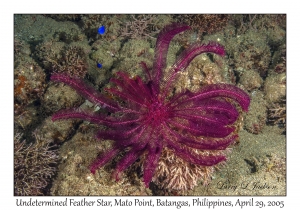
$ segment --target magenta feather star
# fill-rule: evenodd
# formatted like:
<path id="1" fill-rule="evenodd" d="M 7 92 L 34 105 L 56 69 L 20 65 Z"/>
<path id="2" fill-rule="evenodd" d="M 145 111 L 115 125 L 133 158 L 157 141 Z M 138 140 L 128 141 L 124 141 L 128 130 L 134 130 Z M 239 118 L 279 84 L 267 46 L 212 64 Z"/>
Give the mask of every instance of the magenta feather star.
<path id="1" fill-rule="evenodd" d="M 115 86 L 106 90 L 111 94 L 118 98 L 119 103 L 101 94 L 78 78 L 74 78 L 61 74 L 55 74 L 51 76 L 51 81 L 62 82 L 70 86 L 90 101 L 109 111 L 110 115 L 88 113 L 76 110 L 64 110 L 54 114 L 52 120 L 68 119 L 73 118 L 83 119 L 94 123 L 104 125 L 106 129 L 98 131 L 97 138 L 101 140 L 105 139 L 114 140 L 113 147 L 99 156 L 90 166 L 90 170 L 93 174 L 99 168 L 105 165 L 122 151 L 129 150 L 118 163 L 113 175 L 118 181 L 121 173 L 137 160 L 140 156 L 145 155 L 143 166 L 143 180 L 147 188 L 151 181 L 164 147 L 172 149 L 176 155 L 184 160 L 197 165 L 212 166 L 226 160 L 225 155 L 198 155 L 191 153 L 189 149 L 212 150 L 224 150 L 237 138 L 232 125 L 237 119 L 239 115 L 236 107 L 231 102 L 235 101 L 239 104 L 243 111 L 247 111 L 250 101 L 249 96 L 242 90 L 232 85 L 226 84 L 216 84 L 204 86 L 200 91 L 193 93 L 187 90 L 183 92 L 169 96 L 179 72 L 184 71 L 192 60 L 201 53 L 214 53 L 221 56 L 225 55 L 224 47 L 216 43 L 203 44 L 195 44 L 183 51 L 163 81 L 163 70 L 166 66 L 166 59 L 169 43 L 175 35 L 191 27 L 175 23 L 165 27 L 159 34 L 157 39 L 154 63 L 152 68 L 148 68 L 145 63 L 141 63 L 149 81 L 145 82 L 138 76 L 133 79 L 123 72 L 118 72 L 116 78 L 110 79 Z"/>

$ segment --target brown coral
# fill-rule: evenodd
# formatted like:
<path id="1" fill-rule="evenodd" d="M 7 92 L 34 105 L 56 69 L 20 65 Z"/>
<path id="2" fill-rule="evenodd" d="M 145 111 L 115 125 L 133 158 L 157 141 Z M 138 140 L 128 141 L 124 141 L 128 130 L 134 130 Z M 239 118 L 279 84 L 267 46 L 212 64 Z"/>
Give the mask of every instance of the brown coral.
<path id="1" fill-rule="evenodd" d="M 53 147 L 49 146 L 46 140 L 39 136 L 34 133 L 35 143 L 27 145 L 25 140 L 21 141 L 22 134 L 16 134 L 14 140 L 14 195 L 21 196 L 32 196 L 43 195 L 47 194 L 47 187 L 50 182 L 51 177 L 55 174 L 56 170 L 55 166 L 58 160 L 57 150 L 53 150 Z"/>
<path id="2" fill-rule="evenodd" d="M 230 18 L 230 15 L 224 14 L 184 14 L 180 15 L 176 15 L 173 17 L 177 19 L 181 22 L 183 22 L 195 29 L 199 31 L 200 34 L 205 33 L 211 34 L 221 30 L 226 26 Z"/>
<path id="3" fill-rule="evenodd" d="M 190 163 L 176 156 L 172 150 L 164 148 L 162 155 L 159 161 L 158 166 L 154 175 L 153 180 L 161 189 L 175 190 L 183 192 L 192 189 L 197 186 L 200 180 L 205 185 L 209 184 L 213 173 L 216 166 L 202 166 Z M 203 153 L 203 151 L 193 150 L 193 152 L 197 153 Z M 222 154 L 222 151 L 218 152 Z"/>
<path id="4" fill-rule="evenodd" d="M 155 38 L 152 36 L 156 34 L 160 31 L 157 30 L 153 31 L 154 23 L 154 19 L 158 17 L 155 15 L 140 15 L 134 16 L 136 15 L 131 15 L 130 17 L 130 21 L 123 23 L 123 27 L 122 27 L 120 36 L 123 37 L 131 38 L 135 39 L 140 38 Z"/>
<path id="5" fill-rule="evenodd" d="M 14 72 L 14 112 L 16 115 L 20 115 L 24 112 L 24 108 L 34 102 L 39 100 L 43 95 L 46 87 L 45 80 L 46 75 L 41 67 L 35 62 L 27 57 L 23 57 L 28 60 L 22 61 L 15 67 Z"/>
<path id="6" fill-rule="evenodd" d="M 283 100 L 279 103 L 276 103 L 271 106 L 268 111 L 268 120 L 271 124 L 280 126 L 281 127 L 286 128 L 286 105 L 285 100 Z"/>
<path id="7" fill-rule="evenodd" d="M 75 46 L 69 46 L 67 47 L 66 47 L 61 51 L 59 59 L 55 60 L 51 59 L 52 58 L 47 57 L 45 62 L 49 62 L 52 66 L 52 71 L 60 73 L 62 72 L 66 72 L 70 75 L 73 76 L 77 76 L 82 78 L 86 75 L 88 67 L 88 65 L 86 55 L 83 48 Z"/>

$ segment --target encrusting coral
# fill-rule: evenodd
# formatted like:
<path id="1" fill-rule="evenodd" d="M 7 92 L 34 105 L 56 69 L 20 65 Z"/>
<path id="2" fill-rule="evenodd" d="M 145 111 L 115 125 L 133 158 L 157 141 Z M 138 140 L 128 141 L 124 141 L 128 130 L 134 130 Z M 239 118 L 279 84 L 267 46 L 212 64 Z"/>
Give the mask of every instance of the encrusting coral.
<path id="1" fill-rule="evenodd" d="M 250 97 L 242 90 L 232 85 L 226 84 L 216 84 L 206 85 L 196 92 L 191 92 L 187 90 L 183 90 L 174 94 L 174 83 L 195 57 L 203 53 L 213 53 L 221 56 L 225 55 L 224 47 L 216 43 L 201 44 L 195 43 L 183 51 L 176 60 L 172 67 L 165 72 L 167 54 L 170 42 L 176 34 L 191 29 L 185 25 L 175 23 L 165 27 L 159 34 L 156 43 L 155 56 L 152 68 L 148 67 L 143 61 L 141 65 L 147 76 L 147 81 L 143 81 L 139 76 L 132 78 L 124 72 L 116 72 L 116 77 L 110 80 L 116 85 L 106 89 L 107 94 L 101 94 L 85 83 L 81 79 L 64 74 L 52 74 L 51 81 L 62 82 L 74 88 L 78 93 L 107 111 L 107 113 L 90 113 L 75 109 L 59 111 L 52 116 L 53 121 L 63 119 L 83 119 L 99 125 L 103 125 L 106 127 L 98 131 L 97 136 L 98 140 L 115 140 L 114 145 L 107 151 L 101 154 L 97 158 L 90 166 L 90 171 L 95 174 L 97 169 L 105 165 L 122 151 L 127 151 L 117 164 L 113 176 L 119 181 L 122 172 L 135 162 L 138 158 L 142 156 L 143 180 L 147 188 L 152 180 L 159 180 L 161 176 L 157 174 L 157 168 L 161 162 L 164 153 L 170 151 L 176 158 L 180 158 L 185 164 L 197 167 L 204 167 L 194 171 L 205 171 L 205 166 L 210 167 L 226 161 L 226 150 L 238 137 L 234 124 L 239 116 L 239 110 L 247 111 L 250 103 Z M 174 189 L 180 188 L 180 185 L 173 186 L 171 177 L 167 183 L 163 185 L 167 188 Z M 187 188 L 191 188 L 197 184 L 192 184 Z M 195 182 L 201 177 L 196 177 Z M 184 181 L 189 181 L 187 177 Z"/>

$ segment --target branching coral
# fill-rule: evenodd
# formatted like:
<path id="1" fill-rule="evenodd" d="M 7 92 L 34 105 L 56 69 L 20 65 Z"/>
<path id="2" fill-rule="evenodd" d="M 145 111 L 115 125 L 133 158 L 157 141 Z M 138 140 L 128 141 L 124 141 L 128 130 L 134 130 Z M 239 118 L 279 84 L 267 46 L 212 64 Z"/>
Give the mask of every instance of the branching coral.
<path id="1" fill-rule="evenodd" d="M 286 105 L 285 100 L 282 100 L 282 103 L 277 103 L 272 106 L 272 108 L 270 108 L 268 114 L 269 122 L 270 122 L 275 125 L 278 125 L 282 127 L 286 128 Z"/>
<path id="2" fill-rule="evenodd" d="M 151 28 L 152 24 L 153 26 L 154 19 L 157 17 L 154 15 L 146 15 L 142 17 L 137 18 L 133 15 L 131 15 L 132 21 L 129 21 L 125 23 L 120 34 L 121 37 L 138 38 L 140 38 L 149 37 L 154 39 L 153 35 L 157 34 L 159 32 L 157 31 L 152 31 Z"/>
<path id="3" fill-rule="evenodd" d="M 16 134 L 14 141 L 14 194 L 18 196 L 29 196 L 46 195 L 46 188 L 50 182 L 50 178 L 55 174 L 56 170 L 55 164 L 56 165 L 58 161 L 57 149 L 56 151 L 47 143 L 45 143 L 45 139 L 41 138 L 41 137 L 34 133 L 36 143 L 27 145 L 25 140 L 21 141 L 21 134 Z"/>
<path id="4" fill-rule="evenodd" d="M 57 72 L 58 73 L 62 73 L 66 72 L 70 75 L 72 75 L 77 76 L 82 78 L 86 75 L 88 67 L 88 65 L 86 55 L 83 49 L 79 47 L 73 46 L 68 46 L 70 47 L 65 47 L 61 52 L 59 58 L 55 60 L 48 57 L 46 57 L 44 62 L 49 63 L 51 67 L 51 71 Z"/>
<path id="5" fill-rule="evenodd" d="M 211 34 L 221 30 L 226 26 L 230 18 L 230 15 L 222 14 L 183 14 L 179 15 L 175 15 L 175 18 L 179 20 L 180 22 L 184 22 L 189 25 L 194 29 L 198 30 L 201 33 L 205 32 L 206 33 Z"/>
<path id="6" fill-rule="evenodd" d="M 209 183 L 211 176 L 214 171 L 214 168 L 209 166 L 203 166 L 191 163 L 186 161 L 179 157 L 170 149 L 164 148 L 159 162 L 154 175 L 153 180 L 159 187 L 159 188 L 166 189 L 184 191 L 192 189 L 198 185 L 198 181 L 201 180 L 205 186 Z M 220 150 L 220 154 L 222 153 Z"/>
<path id="7" fill-rule="evenodd" d="M 213 166 L 227 159 L 223 152 L 237 137 L 234 124 L 240 114 L 235 105 L 239 105 L 243 111 L 247 111 L 250 101 L 249 96 L 242 90 L 232 85 L 226 84 L 218 84 L 208 85 L 194 93 L 187 90 L 174 94 L 173 89 L 174 83 L 189 64 L 197 55 L 204 53 L 214 53 L 221 56 L 225 55 L 224 47 L 216 43 L 203 44 L 195 43 L 181 53 L 172 67 L 164 74 L 168 49 L 170 42 L 175 35 L 189 29 L 189 26 L 174 23 L 167 26 L 159 33 L 156 44 L 155 56 L 152 69 L 142 62 L 141 65 L 147 76 L 146 83 L 138 76 L 132 78 L 123 72 L 116 73 L 116 77 L 110 80 L 116 85 L 105 90 L 118 100 L 113 100 L 98 92 L 81 80 L 64 74 L 53 74 L 50 80 L 64 83 L 70 86 L 90 101 L 106 109 L 109 113 L 103 114 L 88 113 L 78 110 L 65 110 L 57 112 L 52 116 L 52 120 L 75 118 L 83 119 L 98 124 L 106 126 L 106 129 L 100 130 L 97 134 L 98 139 L 109 139 L 115 141 L 114 146 L 103 154 L 100 154 L 90 166 L 91 173 L 95 173 L 98 168 L 103 166 L 123 151 L 128 151 L 116 166 L 113 176 L 118 180 L 122 172 L 132 164 L 141 156 L 145 156 L 143 163 L 143 181 L 148 188 L 159 162 L 163 149 L 168 148 L 176 155 L 188 163 L 199 166 Z"/>

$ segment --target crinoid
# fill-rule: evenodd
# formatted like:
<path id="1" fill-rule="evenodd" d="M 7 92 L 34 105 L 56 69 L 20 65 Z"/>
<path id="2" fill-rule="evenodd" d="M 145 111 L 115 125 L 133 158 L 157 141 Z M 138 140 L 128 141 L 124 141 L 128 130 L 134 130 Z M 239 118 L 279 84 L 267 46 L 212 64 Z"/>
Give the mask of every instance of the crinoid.
<path id="1" fill-rule="evenodd" d="M 163 71 L 166 66 L 166 57 L 170 41 L 177 34 L 191 28 L 185 25 L 175 23 L 167 26 L 159 33 L 156 44 L 154 63 L 152 68 L 147 67 L 145 63 L 140 63 L 149 79 L 145 82 L 138 76 L 132 78 L 124 72 L 117 72 L 116 78 L 112 78 L 110 82 L 115 83 L 114 87 L 105 89 L 108 93 L 112 94 L 118 101 L 104 96 L 79 79 L 62 74 L 53 74 L 50 80 L 64 83 L 70 86 L 90 101 L 107 110 L 107 114 L 91 113 L 75 110 L 64 110 L 54 114 L 52 120 L 68 119 L 72 118 L 83 119 L 98 124 L 104 125 L 105 129 L 98 131 L 96 136 L 100 140 L 107 139 L 115 141 L 112 148 L 100 155 L 90 166 L 90 170 L 93 174 L 99 168 L 106 164 L 122 151 L 128 151 L 117 164 L 113 175 L 118 180 L 122 172 L 137 160 L 142 155 L 143 164 L 143 181 L 148 188 L 159 162 L 163 148 L 167 148 L 186 162 L 202 166 L 212 166 L 226 160 L 225 153 L 216 152 L 226 149 L 238 136 L 234 133 L 235 127 L 231 125 L 236 121 L 239 115 L 236 106 L 240 106 L 242 110 L 247 111 L 250 101 L 249 96 L 242 90 L 232 85 L 226 84 L 216 84 L 204 86 L 200 91 L 193 93 L 187 90 L 176 94 L 172 94 L 174 83 L 179 75 L 178 73 L 184 71 L 191 61 L 198 55 L 202 53 L 214 53 L 224 57 L 225 53 L 224 47 L 216 43 L 202 44 L 195 44 L 184 50 L 169 71 L 163 76 Z"/>

